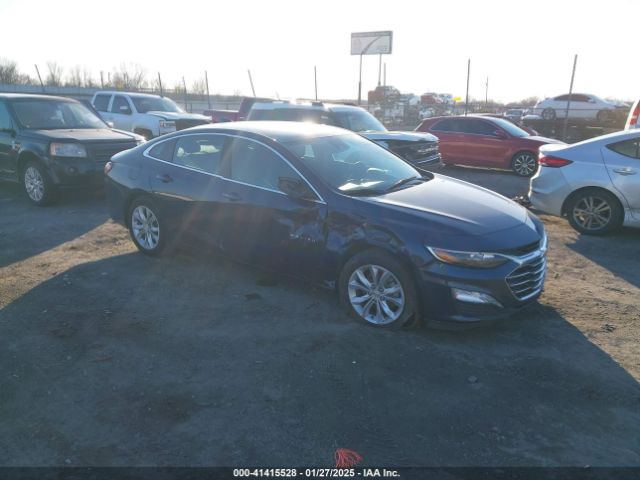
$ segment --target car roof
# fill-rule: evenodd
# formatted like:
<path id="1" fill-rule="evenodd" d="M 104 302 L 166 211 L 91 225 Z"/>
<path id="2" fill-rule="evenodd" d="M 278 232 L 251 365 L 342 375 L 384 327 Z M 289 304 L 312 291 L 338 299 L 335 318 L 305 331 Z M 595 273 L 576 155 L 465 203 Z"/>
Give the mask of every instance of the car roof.
<path id="1" fill-rule="evenodd" d="M 121 95 L 125 95 L 133 97 L 141 97 L 162 98 L 166 98 L 159 95 L 155 94 L 136 92 L 113 91 L 96 91 L 95 95 L 101 94 L 110 95 L 114 95 L 118 94 Z"/>
<path id="2" fill-rule="evenodd" d="M 284 101 L 274 101 L 272 102 L 257 102 L 253 104 L 252 109 L 259 110 L 291 109 L 308 110 L 331 111 L 339 112 L 342 111 L 365 110 L 362 107 L 351 105 L 317 102 L 296 102 L 292 103 Z"/>
<path id="3" fill-rule="evenodd" d="M 337 127 L 321 124 L 302 122 L 280 121 L 241 121 L 213 124 L 208 124 L 190 128 L 187 132 L 207 133 L 205 132 L 218 133 L 224 133 L 224 131 L 249 133 L 263 136 L 280 143 L 286 143 L 298 140 L 304 138 L 314 138 L 341 135 L 358 135 L 351 131 Z M 181 133 L 187 133 L 185 130 Z"/>
<path id="4" fill-rule="evenodd" d="M 9 99 L 31 99 L 44 100 L 53 101 L 51 100 L 62 101 L 77 102 L 77 100 L 67 97 L 61 96 L 57 96 L 41 94 L 33 94 L 11 93 L 0 93 L 0 98 Z"/>

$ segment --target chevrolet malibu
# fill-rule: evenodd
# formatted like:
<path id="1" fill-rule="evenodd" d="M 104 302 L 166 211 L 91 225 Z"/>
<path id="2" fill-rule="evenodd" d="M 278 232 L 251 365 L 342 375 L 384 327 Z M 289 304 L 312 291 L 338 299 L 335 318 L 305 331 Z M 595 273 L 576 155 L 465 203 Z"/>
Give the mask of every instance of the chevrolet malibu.
<path id="1" fill-rule="evenodd" d="M 396 155 L 352 132 L 331 126 L 289 122 L 235 122 L 180 131 L 115 156 L 105 167 L 107 200 L 111 218 L 127 227 L 138 250 L 153 257 L 169 250 L 179 240 L 215 250 L 232 259 L 335 288 L 343 304 L 357 320 L 379 327 L 399 327 L 425 319 L 467 322 L 504 317 L 520 310 L 541 295 L 545 276 L 547 240 L 541 222 L 523 207 L 489 190 L 437 174 L 420 172 Z"/>

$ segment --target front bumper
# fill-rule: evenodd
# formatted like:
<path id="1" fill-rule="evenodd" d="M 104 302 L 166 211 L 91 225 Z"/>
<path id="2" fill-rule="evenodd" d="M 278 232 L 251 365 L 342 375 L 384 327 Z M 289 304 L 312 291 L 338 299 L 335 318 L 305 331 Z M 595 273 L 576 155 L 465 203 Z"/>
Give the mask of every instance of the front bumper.
<path id="1" fill-rule="evenodd" d="M 513 316 L 537 300 L 542 293 L 546 274 L 546 247 L 521 257 L 515 257 L 499 267 L 491 269 L 478 269 L 462 267 L 446 264 L 436 260 L 419 269 L 420 283 L 422 287 L 419 293 L 423 301 L 423 309 L 425 316 L 434 320 L 470 323 L 495 320 Z M 488 300 L 481 302 L 477 298 Z M 470 301 L 475 297 L 477 301 Z"/>
<path id="2" fill-rule="evenodd" d="M 48 168 L 48 172 L 56 186 L 60 188 L 99 188 L 103 187 L 104 169 L 106 161 L 97 160 L 90 158 L 52 157 L 45 162 Z"/>

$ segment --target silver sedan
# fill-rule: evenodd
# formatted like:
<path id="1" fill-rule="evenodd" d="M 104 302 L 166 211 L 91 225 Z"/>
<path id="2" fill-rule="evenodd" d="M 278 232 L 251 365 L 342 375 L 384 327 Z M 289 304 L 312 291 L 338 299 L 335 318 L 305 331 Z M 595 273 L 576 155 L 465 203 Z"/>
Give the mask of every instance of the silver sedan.
<path id="1" fill-rule="evenodd" d="M 537 209 L 550 214 L 567 217 L 572 227 L 581 233 L 594 235 L 607 233 L 616 229 L 623 225 L 640 228 L 640 131 L 632 130 L 601 136 L 571 145 L 551 144 L 542 146 L 539 151 L 539 170 L 531 179 L 529 195 L 532 205 Z"/>

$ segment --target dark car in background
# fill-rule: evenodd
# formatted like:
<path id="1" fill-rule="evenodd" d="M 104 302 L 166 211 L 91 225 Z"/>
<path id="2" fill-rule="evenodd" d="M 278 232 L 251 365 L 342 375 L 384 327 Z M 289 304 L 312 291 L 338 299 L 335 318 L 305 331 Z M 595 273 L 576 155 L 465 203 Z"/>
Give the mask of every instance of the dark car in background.
<path id="1" fill-rule="evenodd" d="M 344 305 L 357 319 L 376 327 L 400 327 L 422 318 L 469 322 L 499 318 L 518 311 L 541 295 L 545 276 L 547 239 L 542 223 L 522 206 L 489 190 L 434 173 L 421 173 L 404 160 L 359 135 L 331 126 L 289 122 L 235 122 L 196 128 L 172 134 L 114 156 L 105 168 L 107 204 L 113 220 L 126 226 L 136 247 L 147 255 L 159 255 L 181 240 L 203 245 L 233 259 L 336 288 Z"/>
<path id="2" fill-rule="evenodd" d="M 398 155 L 421 169 L 432 170 L 438 170 L 442 165 L 438 144 L 437 136 L 422 133 L 395 131 L 388 131 L 380 121 L 363 108 L 354 105 L 338 104 L 332 104 L 321 102 L 303 102 L 293 103 L 285 101 L 267 101 L 253 104 L 247 116 L 247 120 L 289 121 L 310 122 L 336 126 L 353 131 Z"/>
<path id="3" fill-rule="evenodd" d="M 0 179 L 18 182 L 22 184 L 28 197 L 34 204 L 45 205 L 54 201 L 57 191 L 62 188 L 93 188 L 102 186 L 104 165 L 113 155 L 142 143 L 145 139 L 135 134 L 112 129 L 90 110 L 79 102 L 68 98 L 40 95 L 0 94 Z"/>
<path id="4" fill-rule="evenodd" d="M 507 120 L 488 116 L 468 116 L 435 117 L 426 119 L 417 127 L 416 131 L 432 133 L 440 139 L 440 151 L 445 165 L 460 165 L 495 168 L 510 169 L 518 175 L 526 177 L 532 176 L 537 170 L 538 150 L 540 146 L 551 143 L 564 143 L 553 139 L 531 135 L 521 128 Z"/>

